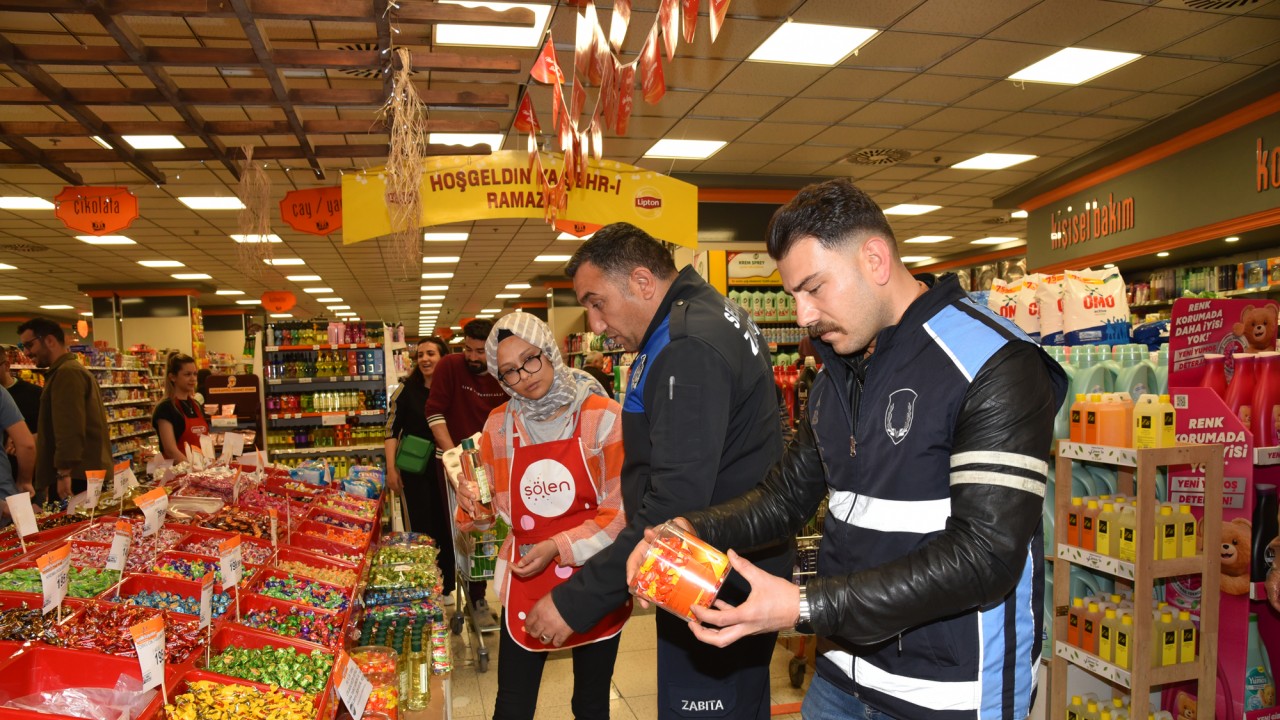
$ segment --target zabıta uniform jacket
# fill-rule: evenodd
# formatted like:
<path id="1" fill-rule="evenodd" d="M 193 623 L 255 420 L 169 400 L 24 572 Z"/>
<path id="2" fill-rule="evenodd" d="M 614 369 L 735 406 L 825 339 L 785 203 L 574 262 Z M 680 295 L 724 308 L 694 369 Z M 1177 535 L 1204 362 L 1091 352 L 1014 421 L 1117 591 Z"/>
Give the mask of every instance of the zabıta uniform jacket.
<path id="1" fill-rule="evenodd" d="M 829 502 L 816 577 L 807 583 L 814 631 L 822 638 L 817 670 L 827 681 L 898 718 L 1024 718 L 1029 712 L 1041 643 L 1043 578 L 1041 513 L 1054 415 L 1065 394 L 1066 378 L 1060 367 L 1014 326 L 974 302 L 947 276 L 911 304 L 898 324 L 881 331 L 871 357 L 841 358 L 825 343 L 816 344 L 825 364 L 810 394 L 808 419 L 764 484 L 741 499 L 688 517 L 700 535 L 718 547 L 750 546 L 760 538 L 793 534 L 829 492 Z"/>

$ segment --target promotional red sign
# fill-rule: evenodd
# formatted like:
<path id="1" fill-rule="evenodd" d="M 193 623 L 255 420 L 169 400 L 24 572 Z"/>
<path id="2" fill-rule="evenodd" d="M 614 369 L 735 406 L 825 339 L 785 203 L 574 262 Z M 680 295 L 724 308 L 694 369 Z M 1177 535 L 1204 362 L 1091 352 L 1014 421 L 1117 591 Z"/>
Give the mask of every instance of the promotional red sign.
<path id="1" fill-rule="evenodd" d="M 657 104 L 665 94 L 666 89 L 660 49 L 658 45 L 657 25 L 649 34 L 638 59 L 643 93 L 644 100 L 650 104 Z"/>
<path id="2" fill-rule="evenodd" d="M 68 228 L 82 233 L 99 236 L 117 233 L 127 229 L 138 216 L 138 199 L 126 187 L 102 187 L 68 186 L 55 199 L 56 215 Z"/>
<path id="3" fill-rule="evenodd" d="M 289 191 L 279 203 L 282 220 L 292 228 L 301 232 L 323 236 L 339 231 L 342 226 L 342 192 L 340 186 Z"/>
<path id="4" fill-rule="evenodd" d="M 692 44 L 695 37 L 696 25 L 700 2 L 700 0 L 682 0 L 682 22 L 683 38 L 686 44 Z"/>
<path id="5" fill-rule="evenodd" d="M 710 37 L 713 44 L 724 24 L 730 0 L 710 0 Z"/>
<path id="6" fill-rule="evenodd" d="M 563 83 L 566 78 L 558 62 L 551 34 L 548 33 L 547 41 L 531 69 L 531 77 L 537 81 L 544 84 Z"/>
<path id="7" fill-rule="evenodd" d="M 264 308 L 273 313 L 283 313 L 293 308 L 296 304 L 296 298 L 293 293 L 286 291 L 267 291 L 261 297 L 261 302 Z"/>
<path id="8" fill-rule="evenodd" d="M 539 126 L 536 115 L 529 93 L 526 91 L 519 105 L 516 117 L 514 121 L 514 126 L 519 130 L 526 133 L 537 133 Z"/>
<path id="9" fill-rule="evenodd" d="M 627 133 L 634 102 L 634 82 L 636 65 L 634 61 L 620 67 L 618 75 L 618 105 L 617 118 L 615 126 L 615 134 L 624 137 Z"/>

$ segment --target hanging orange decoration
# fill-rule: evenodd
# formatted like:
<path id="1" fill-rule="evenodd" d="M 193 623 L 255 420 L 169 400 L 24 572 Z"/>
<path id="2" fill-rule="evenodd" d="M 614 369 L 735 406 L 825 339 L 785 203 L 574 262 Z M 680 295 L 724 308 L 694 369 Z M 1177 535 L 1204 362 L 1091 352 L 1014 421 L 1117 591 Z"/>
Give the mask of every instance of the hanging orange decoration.
<path id="1" fill-rule="evenodd" d="M 77 321 L 76 328 L 78 334 L 82 339 L 88 337 L 90 330 L 89 323 L 85 320 L 82 319 Z"/>
<path id="2" fill-rule="evenodd" d="M 296 297 L 292 292 L 284 291 L 267 291 L 260 297 L 263 308 L 272 313 L 281 313 L 286 312 L 296 306 Z"/>
<path id="3" fill-rule="evenodd" d="M 128 228 L 139 215 L 138 198 L 125 187 L 101 187 L 67 186 L 54 199 L 56 207 L 55 215 L 70 229 L 87 234 L 98 236 L 117 233 Z"/>
<path id="4" fill-rule="evenodd" d="M 310 234 L 325 236 L 341 230 L 342 224 L 342 209 L 341 186 L 294 190 L 287 193 L 279 204 L 281 219 L 293 229 Z"/>

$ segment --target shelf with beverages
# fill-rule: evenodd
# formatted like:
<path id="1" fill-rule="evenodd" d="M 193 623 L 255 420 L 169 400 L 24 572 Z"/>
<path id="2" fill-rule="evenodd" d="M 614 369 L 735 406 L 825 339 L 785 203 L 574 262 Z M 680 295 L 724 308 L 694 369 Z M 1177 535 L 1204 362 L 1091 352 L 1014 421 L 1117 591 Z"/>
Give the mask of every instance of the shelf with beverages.
<path id="1" fill-rule="evenodd" d="M 324 391 L 301 393 L 282 393 L 274 392 L 266 396 L 265 409 L 269 417 L 276 414 L 321 413 L 347 412 L 352 413 L 370 411 L 380 414 L 386 411 L 387 394 L 384 388 L 365 390 Z"/>
<path id="2" fill-rule="evenodd" d="M 299 385 L 324 384 L 347 384 L 373 382 L 383 382 L 384 378 L 380 375 L 339 375 L 326 377 L 307 377 L 272 379 L 267 380 L 268 386 Z"/>
<path id="3" fill-rule="evenodd" d="M 284 384 L 305 380 L 312 381 L 332 381 L 339 378 L 359 378 L 363 380 L 382 380 L 384 373 L 383 353 L 378 349 L 324 350 L 304 350 L 285 353 L 277 353 L 265 359 L 263 371 L 269 385 Z"/>
<path id="4" fill-rule="evenodd" d="M 138 398 L 134 399 L 128 399 L 105 402 L 102 404 L 106 407 L 126 406 L 144 404 L 151 404 L 152 400 L 149 398 Z"/>
<path id="5" fill-rule="evenodd" d="M 365 444 L 361 445 L 306 448 L 268 448 L 273 455 L 310 455 L 341 454 L 361 452 L 374 452 L 384 450 L 384 446 L 376 444 Z"/>
<path id="6" fill-rule="evenodd" d="M 325 320 L 310 320 L 268 324 L 264 332 L 265 351 L 270 352 L 301 350 L 369 349 L 381 347 L 384 339 L 384 327 L 381 323 L 369 324 L 362 322 L 337 322 Z"/>

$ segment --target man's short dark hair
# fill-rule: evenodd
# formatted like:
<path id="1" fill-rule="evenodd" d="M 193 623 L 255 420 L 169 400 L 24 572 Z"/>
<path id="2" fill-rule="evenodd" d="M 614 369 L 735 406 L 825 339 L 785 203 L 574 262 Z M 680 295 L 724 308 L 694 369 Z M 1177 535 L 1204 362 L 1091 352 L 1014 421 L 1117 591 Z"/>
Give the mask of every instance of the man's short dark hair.
<path id="1" fill-rule="evenodd" d="M 868 195 L 846 178 L 838 178 L 804 187 L 794 198 L 775 213 L 769 225 L 766 242 L 769 255 L 776 260 L 783 258 L 798 241 L 806 237 L 813 237 L 826 249 L 836 249 L 852 241 L 878 236 L 885 238 L 896 253 L 897 247 L 893 231 L 880 208 Z"/>
<path id="2" fill-rule="evenodd" d="M 51 319 L 40 317 L 30 319 L 19 326 L 18 333 L 20 335 L 30 330 L 37 338 L 49 337 L 53 337 L 61 344 L 65 345 L 65 333 L 59 324 Z"/>
<path id="3" fill-rule="evenodd" d="M 466 324 L 463 328 L 464 337 L 475 340 L 486 341 L 492 330 L 493 322 L 488 319 L 473 319 Z"/>
<path id="4" fill-rule="evenodd" d="M 618 222 L 603 227 L 579 247 L 566 266 L 566 275 L 571 279 L 584 262 L 589 262 L 599 268 L 605 275 L 627 277 L 636 267 L 644 267 L 660 280 L 667 280 L 676 274 L 676 267 L 670 251 L 660 242 L 638 227 L 626 222 Z"/>

